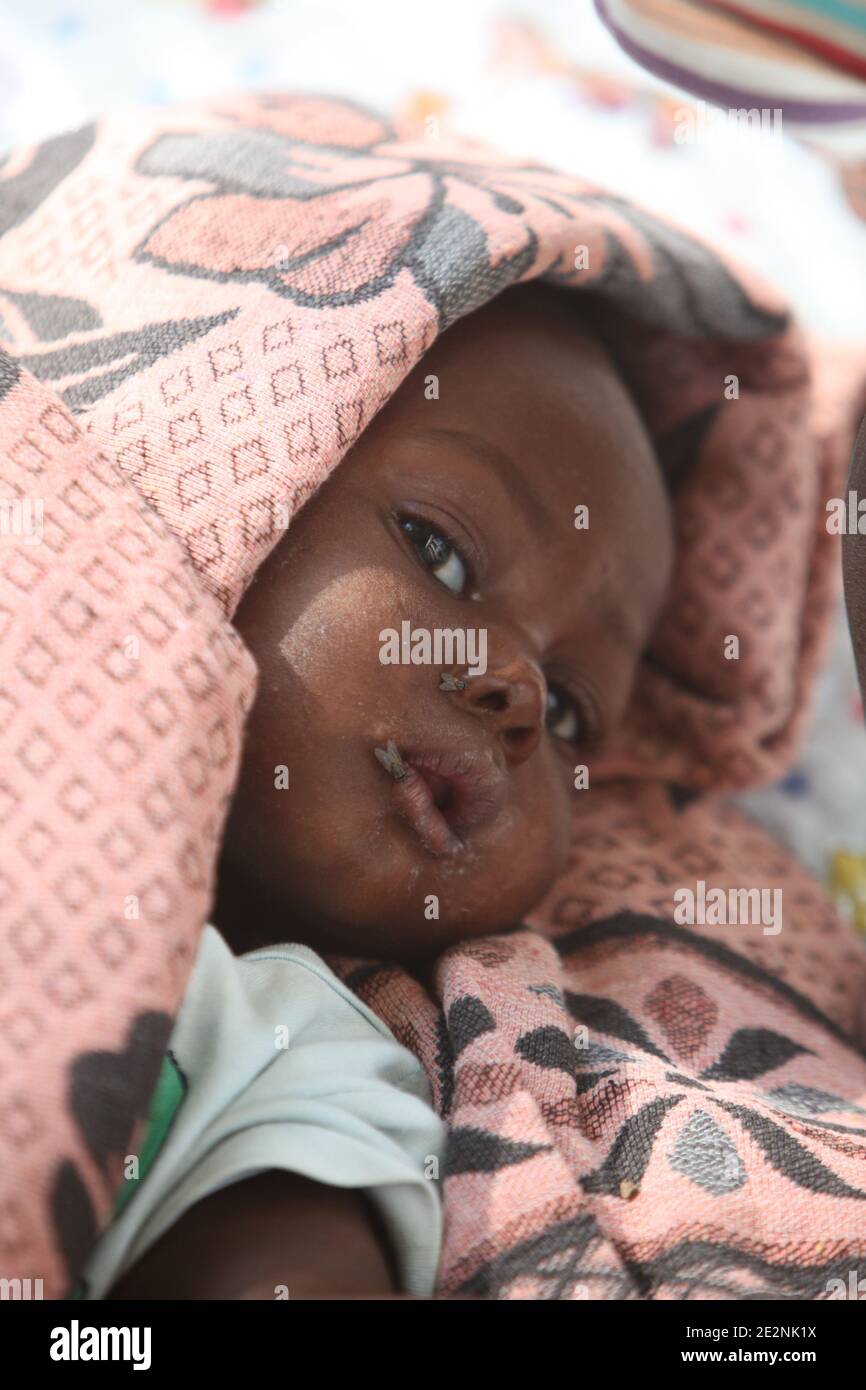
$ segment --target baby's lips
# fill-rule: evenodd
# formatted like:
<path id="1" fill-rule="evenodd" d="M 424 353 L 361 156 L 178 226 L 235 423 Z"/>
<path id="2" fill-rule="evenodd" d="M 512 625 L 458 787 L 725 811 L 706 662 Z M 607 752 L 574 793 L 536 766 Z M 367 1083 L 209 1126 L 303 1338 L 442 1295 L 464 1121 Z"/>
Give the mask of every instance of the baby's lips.
<path id="1" fill-rule="evenodd" d="M 507 791 L 507 772 L 497 764 L 493 750 L 487 747 L 449 747 L 434 749 L 407 748 L 402 755 L 403 761 L 422 775 L 434 778 L 436 783 L 447 783 L 450 798 L 442 809 L 452 830 L 460 835 L 494 819 L 503 808 Z"/>
<path id="2" fill-rule="evenodd" d="M 412 825 L 427 848 L 435 854 L 451 854 L 465 848 L 465 833 L 494 819 L 503 806 L 506 793 L 506 773 L 496 765 L 491 749 L 472 747 L 451 747 L 431 749 L 411 749 L 401 754 L 394 740 L 388 739 L 386 747 L 374 747 L 374 756 L 396 784 L 393 790 L 394 801 L 401 813 Z M 448 793 L 444 804 L 438 804 L 443 788 Z"/>
<path id="3" fill-rule="evenodd" d="M 406 777 L 395 783 L 392 793 L 395 804 L 401 813 L 412 825 L 425 847 L 435 855 L 453 855 L 464 849 L 464 844 L 451 828 L 444 814 L 436 805 L 431 789 L 420 772 L 409 766 Z"/>
<path id="4" fill-rule="evenodd" d="M 420 771 L 403 760 L 393 739 L 389 739 L 384 749 L 378 746 L 373 749 L 376 759 L 394 781 L 392 796 L 396 808 L 413 828 L 424 846 L 434 855 L 455 854 L 463 848 L 462 841 L 453 832 L 443 812 L 437 807 L 432 789 Z"/>

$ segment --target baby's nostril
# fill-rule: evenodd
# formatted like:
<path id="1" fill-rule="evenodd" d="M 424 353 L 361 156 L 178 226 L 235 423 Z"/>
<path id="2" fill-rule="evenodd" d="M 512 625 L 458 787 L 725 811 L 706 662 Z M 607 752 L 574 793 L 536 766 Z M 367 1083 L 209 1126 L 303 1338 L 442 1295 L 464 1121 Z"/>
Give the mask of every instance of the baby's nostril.
<path id="1" fill-rule="evenodd" d="M 478 703 L 485 708 L 492 711 L 499 712 L 506 710 L 507 706 L 507 702 L 505 694 L 500 691 L 493 691 L 480 698 Z"/>
<path id="2" fill-rule="evenodd" d="M 510 728 L 504 731 L 504 737 L 507 743 L 512 746 L 518 746 L 530 736 L 531 731 L 525 728 Z"/>

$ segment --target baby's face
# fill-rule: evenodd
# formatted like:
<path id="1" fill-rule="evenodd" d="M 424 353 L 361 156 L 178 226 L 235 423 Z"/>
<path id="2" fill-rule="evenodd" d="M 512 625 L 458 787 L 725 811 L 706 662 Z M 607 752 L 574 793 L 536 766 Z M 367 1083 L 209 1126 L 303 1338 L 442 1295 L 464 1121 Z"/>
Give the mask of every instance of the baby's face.
<path id="1" fill-rule="evenodd" d="M 220 875 L 235 901 L 258 902 L 235 949 L 263 940 L 298 939 L 320 950 L 403 959 L 434 953 L 456 940 L 515 927 L 547 892 L 568 858 L 570 810 L 576 797 L 575 770 L 618 725 L 669 581 L 673 552 L 669 504 L 646 433 L 607 358 L 530 290 L 518 289 L 460 322 L 440 338 L 292 525 L 246 595 L 234 620 L 261 669 L 259 693 L 249 721 L 243 766 L 229 821 Z M 426 632 L 432 663 L 382 662 L 401 652 L 386 636 L 406 623 L 421 656 Z M 445 632 L 468 635 L 467 662 L 448 657 Z M 275 786 L 279 766 L 288 768 L 289 788 Z M 587 508 L 588 527 L 575 527 L 576 508 Z M 443 690 L 443 672 L 465 682 Z"/>

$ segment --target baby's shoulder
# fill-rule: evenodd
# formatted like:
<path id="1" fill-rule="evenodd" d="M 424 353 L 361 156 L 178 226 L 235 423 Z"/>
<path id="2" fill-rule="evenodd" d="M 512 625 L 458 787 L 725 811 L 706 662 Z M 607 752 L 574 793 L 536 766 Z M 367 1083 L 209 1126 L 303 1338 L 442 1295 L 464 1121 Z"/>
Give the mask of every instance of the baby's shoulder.
<path id="1" fill-rule="evenodd" d="M 393 1036 L 385 1023 L 339 978 L 318 952 L 304 944 L 282 941 L 236 955 L 216 927 L 208 923 L 203 930 L 200 945 L 177 1022 L 187 1016 L 205 1014 L 213 1016 L 219 1006 L 224 1020 L 227 1012 L 243 1014 L 248 1027 L 262 1021 L 292 1017 L 296 1025 L 308 1027 L 324 1017 L 342 1018 L 386 1038 Z"/>
<path id="2" fill-rule="evenodd" d="M 171 1050 L 191 1077 L 218 1072 L 224 1077 L 259 1076 L 264 1068 L 311 1075 L 315 1070 L 339 1067 L 345 1075 L 364 1071 L 397 1082 L 422 1070 L 417 1058 L 398 1042 L 389 1028 L 309 946 L 285 941 L 236 956 L 214 925 L 205 926 L 197 955 L 170 1042 Z"/>

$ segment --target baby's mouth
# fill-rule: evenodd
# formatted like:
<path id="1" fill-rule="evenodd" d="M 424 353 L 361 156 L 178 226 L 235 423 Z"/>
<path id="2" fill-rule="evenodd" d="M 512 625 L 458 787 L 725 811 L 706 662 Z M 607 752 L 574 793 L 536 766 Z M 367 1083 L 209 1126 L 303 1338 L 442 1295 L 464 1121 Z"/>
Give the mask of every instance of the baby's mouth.
<path id="1" fill-rule="evenodd" d="M 454 855 L 466 850 L 468 833 L 494 819 L 504 804 L 506 788 L 505 774 L 497 767 L 491 750 L 477 749 L 410 749 L 400 752 L 392 739 L 384 748 L 374 747 L 374 755 L 393 780 L 391 795 L 396 809 L 412 827 L 427 850 L 434 855 Z"/>

